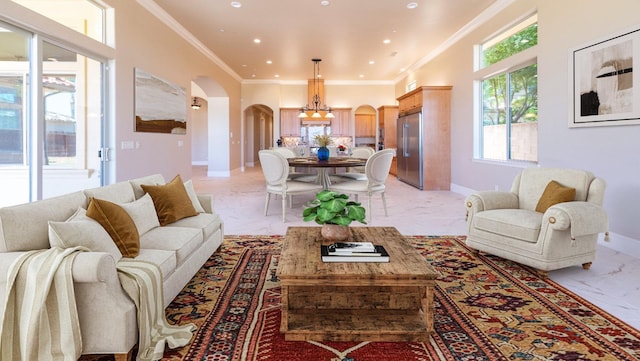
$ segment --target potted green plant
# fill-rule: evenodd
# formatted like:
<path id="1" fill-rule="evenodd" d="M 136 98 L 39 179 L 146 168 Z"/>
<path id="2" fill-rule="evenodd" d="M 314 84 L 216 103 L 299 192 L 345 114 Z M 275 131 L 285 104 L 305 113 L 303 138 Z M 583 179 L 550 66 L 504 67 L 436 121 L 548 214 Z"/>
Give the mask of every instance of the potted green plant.
<path id="1" fill-rule="evenodd" d="M 329 145 L 333 142 L 330 136 L 328 135 L 321 135 L 319 134 L 314 137 L 315 142 L 318 144 L 319 148 L 317 153 L 318 159 L 322 161 L 324 160 L 328 160 L 329 156 L 330 153 L 328 148 L 326 147 Z"/>
<path id="2" fill-rule="evenodd" d="M 324 190 L 316 194 L 316 198 L 303 211 L 303 217 L 304 221 L 314 221 L 322 226 L 321 233 L 324 239 L 334 242 L 347 240 L 350 232 L 348 226 L 354 221 L 366 224 L 365 217 L 366 219 L 365 208 L 358 202 L 350 201 L 348 196 L 344 194 L 339 194 L 329 190 Z"/>

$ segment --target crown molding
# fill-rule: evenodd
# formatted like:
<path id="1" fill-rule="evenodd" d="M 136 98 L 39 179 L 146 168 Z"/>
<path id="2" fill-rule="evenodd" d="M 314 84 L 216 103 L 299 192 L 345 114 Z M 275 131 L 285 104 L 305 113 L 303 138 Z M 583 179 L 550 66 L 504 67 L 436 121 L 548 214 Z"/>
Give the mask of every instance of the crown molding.
<path id="1" fill-rule="evenodd" d="M 138 3 L 153 15 L 184 39 L 217 65 L 224 71 L 240 83 L 242 80 L 241 76 L 235 72 L 223 61 L 214 53 L 178 22 L 152 0 L 137 0 Z"/>
<path id="2" fill-rule="evenodd" d="M 416 62 L 412 65 L 399 76 L 394 79 L 389 81 L 367 80 L 362 81 L 352 80 L 326 80 L 325 84 L 332 85 L 395 85 L 403 79 L 410 73 L 418 69 L 441 54 L 481 25 L 487 22 L 504 9 L 517 0 L 497 0 L 480 14 L 473 19 L 427 55 Z M 242 84 L 264 84 L 297 85 L 306 84 L 306 80 L 264 80 L 244 79 L 234 71 L 212 51 L 201 42 L 178 22 L 152 0 L 136 0 L 139 4 L 165 24 L 217 65 L 224 71 Z"/>
<path id="3" fill-rule="evenodd" d="M 497 0 L 481 13 L 469 22 L 436 48 L 424 57 L 412 65 L 398 77 L 394 79 L 394 83 L 397 83 L 406 78 L 408 74 L 418 69 L 444 52 L 449 48 L 479 27 L 491 19 L 507 7 L 517 0 Z"/>

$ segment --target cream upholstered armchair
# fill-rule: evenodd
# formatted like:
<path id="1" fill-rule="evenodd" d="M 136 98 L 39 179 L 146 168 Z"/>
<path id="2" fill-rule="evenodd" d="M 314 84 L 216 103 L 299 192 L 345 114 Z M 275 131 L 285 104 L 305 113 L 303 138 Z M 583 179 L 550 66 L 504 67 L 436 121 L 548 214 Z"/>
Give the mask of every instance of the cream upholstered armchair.
<path id="1" fill-rule="evenodd" d="M 523 170 L 514 180 L 510 192 L 485 191 L 470 195 L 466 200 L 468 233 L 466 244 L 473 249 L 502 257 L 534 268 L 541 276 L 546 277 L 548 271 L 575 265 L 581 265 L 588 270 L 595 256 L 598 233 L 605 233 L 605 239 L 608 240 L 608 218 L 602 206 L 605 188 L 605 181 L 586 171 L 570 169 L 542 168 L 531 167 Z"/>

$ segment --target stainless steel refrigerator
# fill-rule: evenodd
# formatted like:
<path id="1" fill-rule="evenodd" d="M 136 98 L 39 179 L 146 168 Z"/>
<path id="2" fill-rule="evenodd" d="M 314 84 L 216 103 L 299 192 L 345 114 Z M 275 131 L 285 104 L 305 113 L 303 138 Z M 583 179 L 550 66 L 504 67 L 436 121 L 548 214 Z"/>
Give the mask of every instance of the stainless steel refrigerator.
<path id="1" fill-rule="evenodd" d="M 422 138 L 423 131 L 422 116 L 422 112 L 414 112 L 416 113 L 404 114 L 399 117 L 397 123 L 397 175 L 399 180 L 411 185 L 422 190 L 423 188 L 423 170 L 422 147 L 423 143 Z"/>

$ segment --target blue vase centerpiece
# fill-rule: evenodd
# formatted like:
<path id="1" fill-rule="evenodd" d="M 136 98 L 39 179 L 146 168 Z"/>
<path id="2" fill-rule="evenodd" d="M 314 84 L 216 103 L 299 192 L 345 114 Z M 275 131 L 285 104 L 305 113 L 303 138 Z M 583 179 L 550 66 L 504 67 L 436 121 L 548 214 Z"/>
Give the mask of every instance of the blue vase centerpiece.
<path id="1" fill-rule="evenodd" d="M 329 158 L 330 153 L 329 149 L 325 146 L 322 146 L 318 148 L 317 154 L 318 160 L 323 161 L 327 161 Z"/>
<path id="2" fill-rule="evenodd" d="M 330 153 L 328 147 L 332 142 L 330 135 L 326 134 L 319 134 L 314 137 L 315 142 L 319 147 L 317 152 L 317 156 L 319 161 L 328 161 Z"/>

